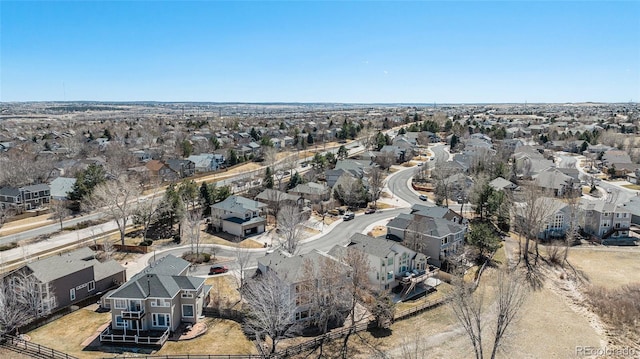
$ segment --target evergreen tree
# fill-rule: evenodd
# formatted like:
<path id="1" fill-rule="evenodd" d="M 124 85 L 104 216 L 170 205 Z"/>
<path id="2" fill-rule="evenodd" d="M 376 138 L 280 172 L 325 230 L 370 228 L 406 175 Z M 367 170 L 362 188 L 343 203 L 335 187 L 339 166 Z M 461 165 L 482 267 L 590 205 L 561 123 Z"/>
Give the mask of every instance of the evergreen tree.
<path id="1" fill-rule="evenodd" d="M 232 149 L 229 149 L 228 154 L 228 162 L 230 166 L 233 166 L 237 164 L 238 162 L 238 157 L 236 151 Z"/>
<path id="2" fill-rule="evenodd" d="M 307 137 L 307 143 L 309 144 L 313 144 L 314 142 L 314 141 L 313 137 L 311 133 L 309 133 Z"/>
<path id="3" fill-rule="evenodd" d="M 299 184 L 303 183 L 303 180 L 299 173 L 296 171 L 291 177 L 291 178 L 288 185 L 288 189 L 292 189 L 296 187 Z"/>
<path id="4" fill-rule="evenodd" d="M 268 189 L 272 189 L 274 185 L 274 181 L 272 172 L 270 167 L 267 167 L 265 173 L 265 175 L 263 181 L 263 187 Z"/>
<path id="5" fill-rule="evenodd" d="M 250 131 L 250 135 L 254 141 L 258 141 L 260 138 L 260 137 L 257 131 L 252 127 Z"/>

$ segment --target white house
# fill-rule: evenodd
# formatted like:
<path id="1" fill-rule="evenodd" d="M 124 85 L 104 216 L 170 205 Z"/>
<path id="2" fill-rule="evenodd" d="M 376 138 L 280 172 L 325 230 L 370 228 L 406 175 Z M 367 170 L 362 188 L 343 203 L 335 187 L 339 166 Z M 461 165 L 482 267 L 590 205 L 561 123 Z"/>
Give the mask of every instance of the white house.
<path id="1" fill-rule="evenodd" d="M 211 206 L 211 222 L 216 230 L 226 232 L 230 234 L 244 238 L 249 235 L 263 233 L 265 230 L 266 220 L 263 216 L 263 209 L 268 206 L 263 203 L 242 197 L 233 195 L 222 201 Z"/>

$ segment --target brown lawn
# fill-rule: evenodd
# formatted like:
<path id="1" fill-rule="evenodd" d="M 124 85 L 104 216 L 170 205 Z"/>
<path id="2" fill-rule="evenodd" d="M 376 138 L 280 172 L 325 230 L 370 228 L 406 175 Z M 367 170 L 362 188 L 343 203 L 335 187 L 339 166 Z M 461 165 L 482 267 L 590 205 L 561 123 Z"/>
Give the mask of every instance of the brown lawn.
<path id="1" fill-rule="evenodd" d="M 591 284 L 603 286 L 609 288 L 616 288 L 634 282 L 640 282 L 640 258 L 640 249 L 631 247 L 620 248 L 612 247 L 597 247 L 595 248 L 574 248 L 570 249 L 568 258 L 570 263 L 577 269 L 583 272 L 589 280 Z"/>
<path id="2" fill-rule="evenodd" d="M 204 321 L 208 328 L 207 332 L 201 336 L 190 340 L 174 342 L 168 340 L 165 344 L 156 354 L 165 356 L 189 354 L 208 354 L 212 355 L 219 354 L 257 354 L 257 350 L 251 341 L 246 338 L 243 333 L 240 324 L 233 321 L 216 318 L 205 318 Z"/>
<path id="3" fill-rule="evenodd" d="M 239 284 L 237 281 L 235 276 L 231 275 L 219 275 L 210 277 L 205 280 L 205 284 L 212 286 L 211 293 L 212 300 L 220 297 L 221 308 L 227 309 L 235 307 L 240 300 L 240 296 L 237 289 Z M 228 303 L 231 305 L 226 305 Z"/>
<path id="4" fill-rule="evenodd" d="M 110 313 L 99 313 L 87 308 L 93 308 L 94 306 L 80 309 L 61 318 L 53 322 L 49 323 L 26 334 L 31 337 L 31 341 L 80 358 L 97 358 L 104 357 L 106 353 L 95 351 L 82 351 L 85 347 L 81 344 L 89 337 L 96 334 L 96 330 L 102 325 L 110 321 L 111 317 Z"/>

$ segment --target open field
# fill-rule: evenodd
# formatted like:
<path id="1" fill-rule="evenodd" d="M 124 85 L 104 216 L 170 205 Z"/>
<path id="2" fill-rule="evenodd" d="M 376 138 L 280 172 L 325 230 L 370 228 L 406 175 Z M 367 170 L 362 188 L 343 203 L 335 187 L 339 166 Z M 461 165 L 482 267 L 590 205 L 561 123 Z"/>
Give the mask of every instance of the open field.
<path id="1" fill-rule="evenodd" d="M 616 288 L 634 282 L 640 282 L 640 248 L 634 247 L 625 247 L 621 248 L 611 247 L 605 247 L 583 248 L 577 247 L 571 249 L 568 256 L 569 261 L 576 269 L 581 271 L 593 285 L 600 285 L 609 288 Z"/>
<path id="2" fill-rule="evenodd" d="M 622 185 L 623 187 L 633 190 L 640 191 L 640 185 L 633 184 L 629 184 L 627 185 Z"/>
<path id="3" fill-rule="evenodd" d="M 31 357 L 14 351 L 3 348 L 0 348 L 0 358 L 7 359 L 31 359 Z"/>

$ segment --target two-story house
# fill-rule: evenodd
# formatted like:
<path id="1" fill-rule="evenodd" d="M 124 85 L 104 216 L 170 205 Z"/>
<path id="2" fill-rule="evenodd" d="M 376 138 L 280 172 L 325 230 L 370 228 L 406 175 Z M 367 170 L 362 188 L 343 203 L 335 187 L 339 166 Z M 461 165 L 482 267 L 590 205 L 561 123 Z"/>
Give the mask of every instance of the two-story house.
<path id="1" fill-rule="evenodd" d="M 631 213 L 627 208 L 603 201 L 596 201 L 584 200 L 580 202 L 580 207 L 583 212 L 584 220 L 584 231 L 601 239 L 607 239 L 628 238 L 631 224 Z"/>
<path id="2" fill-rule="evenodd" d="M 329 252 L 329 255 L 339 259 L 345 258 L 348 254 L 349 249 L 352 249 L 363 252 L 367 255 L 370 267 L 368 274 L 370 284 L 372 288 L 377 291 L 391 290 L 403 282 L 403 279 L 415 273 L 423 275 L 430 271 L 427 262 L 428 257 L 421 253 L 412 250 L 395 241 L 386 239 L 373 237 L 357 233 L 350 237 L 349 242 L 346 247 L 338 245 L 334 246 Z"/>
<path id="3" fill-rule="evenodd" d="M 277 250 L 257 259 L 258 265 L 257 273 L 265 274 L 270 273 L 275 274 L 277 278 L 287 284 L 290 289 L 291 300 L 296 304 L 296 308 L 295 317 L 297 321 L 305 321 L 309 319 L 312 314 L 310 311 L 308 293 L 309 281 L 314 279 L 308 277 L 309 273 L 305 273 L 304 267 L 310 263 L 314 271 L 319 271 L 323 261 L 333 261 L 344 269 L 338 275 L 344 276 L 331 282 L 334 286 L 339 285 L 341 279 L 344 279 L 349 271 L 348 267 L 342 264 L 336 259 L 324 253 L 314 250 L 306 254 L 292 255 L 281 250 Z M 326 290 L 341 290 L 338 286 Z"/>
<path id="4" fill-rule="evenodd" d="M 196 168 L 195 163 L 187 159 L 168 159 L 165 163 L 173 171 L 178 174 L 179 178 L 183 178 L 192 176 L 196 173 Z"/>
<path id="5" fill-rule="evenodd" d="M 38 289 L 41 293 L 41 297 L 39 313 L 47 314 L 60 308 L 64 308 L 122 284 L 126 279 L 126 270 L 117 262 L 113 260 L 101 262 L 96 259 L 95 252 L 86 247 L 71 252 L 56 254 L 42 259 L 34 260 L 13 273 L 34 277 L 39 284 Z M 7 275 L 10 279 L 12 274 Z"/>
<path id="6" fill-rule="evenodd" d="M 119 288 L 107 294 L 102 300 L 111 311 L 112 322 L 100 335 L 100 341 L 108 343 L 122 343 L 152 345 L 163 345 L 171 333 L 177 330 L 181 323 L 196 324 L 203 308 L 209 300 L 210 286 L 204 284 L 205 278 L 186 276 L 190 263 L 184 260 L 171 255 L 167 255 L 151 264 Z"/>
<path id="7" fill-rule="evenodd" d="M 37 184 L 17 188 L 15 187 L 4 187 L 0 188 L 0 207 L 3 209 L 13 209 L 18 212 L 22 212 L 26 210 L 31 210 L 39 208 L 49 203 L 51 198 L 49 185 L 45 184 Z"/>
<path id="8" fill-rule="evenodd" d="M 195 164 L 195 172 L 206 172 L 215 171 L 221 168 L 224 162 L 224 156 L 219 154 L 202 154 L 198 155 L 190 155 L 187 159 Z"/>
<path id="9" fill-rule="evenodd" d="M 536 199 L 533 212 L 539 212 L 543 211 L 544 218 L 541 218 L 542 222 L 537 235 L 538 238 L 543 239 L 561 238 L 565 236 L 567 231 L 570 227 L 571 218 L 577 218 L 577 213 L 572 213 L 572 209 L 567 203 L 555 198 L 545 197 L 541 197 Z M 527 203 L 520 202 L 514 204 L 515 222 L 517 228 L 521 228 L 526 222 L 526 218 L 531 215 Z"/>
<path id="10" fill-rule="evenodd" d="M 263 203 L 242 197 L 233 195 L 226 199 L 211 206 L 211 224 L 215 230 L 229 233 L 243 238 L 247 236 L 265 232 L 266 219 L 263 215 L 264 208 L 268 206 Z"/>
<path id="11" fill-rule="evenodd" d="M 455 218 L 447 219 L 443 217 L 437 218 L 426 216 L 418 212 L 410 214 L 401 214 L 390 221 L 387 225 L 387 238 L 401 242 L 406 246 L 417 252 L 423 253 L 429 257 L 428 262 L 433 265 L 439 266 L 449 257 L 456 254 L 462 249 L 464 242 L 464 234 L 466 233 L 467 227 L 465 223 L 459 223 L 459 219 Z"/>

